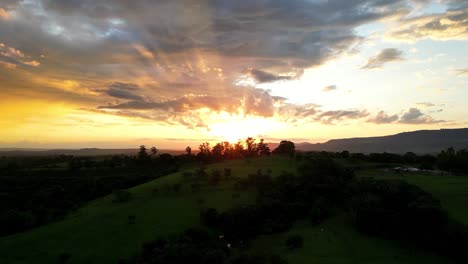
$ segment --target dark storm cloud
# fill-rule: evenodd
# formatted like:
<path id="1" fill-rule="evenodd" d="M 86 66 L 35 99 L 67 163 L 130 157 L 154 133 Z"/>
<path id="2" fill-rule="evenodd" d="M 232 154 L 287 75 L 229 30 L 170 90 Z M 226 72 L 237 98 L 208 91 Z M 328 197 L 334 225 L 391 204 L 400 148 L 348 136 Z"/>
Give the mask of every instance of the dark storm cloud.
<path id="1" fill-rule="evenodd" d="M 430 116 L 426 115 L 423 113 L 417 108 L 410 108 L 409 110 L 402 115 L 399 121 L 400 123 L 409 124 L 430 124 L 443 123 L 447 121 L 443 120 L 436 120 Z"/>
<path id="2" fill-rule="evenodd" d="M 362 69 L 369 69 L 380 68 L 385 64 L 389 62 L 403 60 L 402 55 L 402 51 L 392 48 L 388 48 L 380 51 L 376 56 L 369 59 L 366 65 L 363 66 Z"/>
<path id="3" fill-rule="evenodd" d="M 69 54 L 85 49 L 84 55 L 101 54 L 100 60 L 112 53 L 123 43 L 139 43 L 158 57 L 164 54 L 199 49 L 205 52 L 214 52 L 226 56 L 240 56 L 250 58 L 249 64 L 255 64 L 256 59 L 270 59 L 270 64 L 264 70 L 287 72 L 292 70 L 321 64 L 327 59 L 346 50 L 359 39 L 352 31 L 355 26 L 392 15 L 403 5 L 401 1 L 365 1 L 361 0 L 321 1 L 294 0 L 288 1 L 245 1 L 155 1 L 44 1 L 18 5 L 17 9 L 19 18 L 26 17 L 30 20 L 15 21 L 6 26 L 18 29 L 26 36 L 41 39 L 42 44 L 49 44 Z M 15 36 L 19 42 L 24 37 Z"/>
<path id="4" fill-rule="evenodd" d="M 380 111 L 376 116 L 367 120 L 369 122 L 379 124 L 385 124 L 392 123 L 398 120 L 398 115 L 389 115 L 383 111 Z"/>

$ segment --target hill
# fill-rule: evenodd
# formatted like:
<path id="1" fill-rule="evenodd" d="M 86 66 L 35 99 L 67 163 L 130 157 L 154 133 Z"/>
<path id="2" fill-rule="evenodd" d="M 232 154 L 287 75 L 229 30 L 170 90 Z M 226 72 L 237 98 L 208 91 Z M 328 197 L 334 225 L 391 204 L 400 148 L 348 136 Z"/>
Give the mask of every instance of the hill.
<path id="1" fill-rule="evenodd" d="M 191 226 L 200 226 L 199 213 L 202 208 L 213 207 L 221 211 L 240 204 L 249 204 L 255 201 L 256 193 L 250 189 L 236 189 L 231 182 L 224 182 L 218 185 L 202 185 L 200 189 L 193 191 L 184 173 L 178 172 L 130 189 L 133 199 L 124 203 L 112 203 L 113 196 L 108 196 L 94 201 L 70 215 L 64 220 L 22 233 L 0 238 L 0 263 L 55 263 L 59 255 L 68 254 L 72 257 L 68 263 L 116 263 L 119 258 L 128 257 L 137 252 L 143 243 L 156 237 L 163 237 L 175 234 Z M 367 236 L 354 230 L 349 218 L 345 215 L 338 215 L 315 227 L 306 223 L 298 223 L 289 232 L 262 236 L 252 244 L 252 248 L 257 252 L 269 252 L 274 251 L 285 256 L 290 264 L 301 263 L 449 263 L 451 262 L 432 253 L 416 250 L 409 250 L 395 242 Z M 284 157 L 265 157 L 251 160 L 234 160 L 210 165 L 206 171 L 221 170 L 225 168 L 231 168 L 234 177 L 245 177 L 250 173 L 254 173 L 259 169 L 271 169 L 274 177 L 285 171 L 294 172 L 297 165 L 294 160 Z M 285 238 L 292 234 L 303 234 L 305 247 L 296 251 L 289 251 L 284 248 Z M 173 191 L 172 187 L 181 184 L 180 191 Z"/>
<path id="2" fill-rule="evenodd" d="M 417 131 L 407 132 L 386 136 L 339 139 L 335 139 L 322 143 L 313 144 L 309 143 L 300 143 L 295 145 L 297 149 L 305 151 L 332 151 L 334 152 L 346 150 L 357 153 L 387 152 L 392 153 L 404 153 L 408 152 L 423 153 L 437 153 L 449 147 L 453 147 L 457 149 L 468 148 L 468 128 L 462 128 L 460 129 L 421 130 Z"/>

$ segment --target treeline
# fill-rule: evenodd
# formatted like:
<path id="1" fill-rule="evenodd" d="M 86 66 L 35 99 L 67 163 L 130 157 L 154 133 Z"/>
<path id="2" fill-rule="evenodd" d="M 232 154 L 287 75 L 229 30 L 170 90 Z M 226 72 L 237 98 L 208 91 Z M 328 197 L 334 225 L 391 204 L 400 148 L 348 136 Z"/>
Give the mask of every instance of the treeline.
<path id="1" fill-rule="evenodd" d="M 259 156 L 268 156 L 272 154 L 278 154 L 291 155 L 295 153 L 295 146 L 293 142 L 285 140 L 281 141 L 278 147 L 272 151 L 270 149 L 267 143 L 262 138 L 257 144 L 256 139 L 249 137 L 243 141 L 240 140 L 236 143 L 232 144 L 228 142 L 218 142 L 212 148 L 208 142 L 202 143 L 199 147 L 199 151 L 195 156 L 198 161 L 209 162 L 240 158 L 247 158 Z M 187 147 L 186 151 L 189 156 L 191 153 L 191 148 Z"/>
<path id="2" fill-rule="evenodd" d="M 296 156 L 297 160 L 301 160 L 303 156 L 323 156 L 338 159 L 345 159 L 351 161 L 363 161 L 376 163 L 400 165 L 404 164 L 417 167 L 418 169 L 425 170 L 432 170 L 437 169 L 457 174 L 468 173 L 468 150 L 462 149 L 457 151 L 451 147 L 446 150 L 441 151 L 439 154 L 435 155 L 426 154 L 418 155 L 412 152 L 408 152 L 404 154 L 386 153 L 388 152 L 378 153 L 371 153 L 367 154 L 361 153 L 351 153 L 347 151 L 337 152 L 304 152 L 306 153 L 298 152 Z"/>
<path id="3" fill-rule="evenodd" d="M 117 155 L 106 157 L 76 157 L 63 155 L 55 157 L 25 157 L 4 159 L 4 166 L 0 170 L 0 236 L 12 234 L 45 224 L 62 218 L 67 214 L 81 206 L 86 202 L 122 189 L 126 189 L 176 171 L 185 162 L 184 157 L 174 156 L 168 154 L 154 155 L 148 154 L 143 157 L 141 153 L 136 156 Z"/>

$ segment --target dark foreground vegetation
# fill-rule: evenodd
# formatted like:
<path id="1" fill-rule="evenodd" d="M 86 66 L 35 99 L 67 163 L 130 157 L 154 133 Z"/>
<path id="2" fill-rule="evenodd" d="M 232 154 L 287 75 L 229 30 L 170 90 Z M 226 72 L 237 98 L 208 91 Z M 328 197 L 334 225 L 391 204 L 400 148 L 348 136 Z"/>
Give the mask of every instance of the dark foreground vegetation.
<path id="1" fill-rule="evenodd" d="M 191 148 L 186 147 L 186 154 L 179 155 L 159 154 L 156 148 L 147 149 L 141 145 L 139 152 L 132 156 L 126 155 L 118 155 L 95 157 L 78 157 L 63 155 L 40 157 L 1 157 L 0 162 L 0 236 L 12 234 L 45 224 L 62 218 L 67 214 L 81 206 L 86 202 L 114 192 L 116 202 L 129 199 L 123 190 L 149 181 L 176 171 L 182 166 L 189 166 L 193 164 L 205 164 L 229 159 L 248 158 L 264 155 L 270 155 L 270 149 L 262 139 L 257 144 L 253 138 L 248 138 L 235 144 L 224 142 L 218 143 L 212 148 L 206 143 L 201 144 L 197 155 L 193 155 Z M 289 141 L 284 141 L 278 148 L 275 153 L 294 153 L 294 144 Z"/>
<path id="2" fill-rule="evenodd" d="M 303 153 L 295 151 L 294 143 L 285 140 L 272 152 L 263 140 L 257 143 L 254 139 L 249 138 L 234 145 L 224 141 L 211 147 L 208 143 L 201 144 L 196 155 L 188 146 L 184 155 L 159 154 L 156 148 L 146 149 L 143 145 L 135 156 L 120 155 L 96 157 L 77 157 L 69 156 L 2 158 L 0 165 L 0 235 L 7 235 L 58 220 L 89 201 L 113 193 L 112 203 L 125 204 L 132 200 L 132 193 L 126 189 L 177 171 L 181 168 L 187 169 L 182 174 L 182 182 L 152 189 L 152 194 L 156 197 L 162 193 L 178 196 L 187 191 L 197 193 L 204 189 L 220 186 L 231 186 L 235 189 L 231 198 L 235 200 L 243 192 L 255 193 L 255 199 L 250 203 L 243 203 L 224 210 L 204 206 L 204 200 L 199 198 L 201 228 L 196 225 L 176 236 L 157 238 L 144 244 L 142 250 L 132 258 L 121 258 L 120 263 L 287 263 L 281 256 L 255 252 L 252 248 L 253 242 L 261 237 L 290 231 L 296 223 L 305 221 L 312 226 L 319 225 L 336 215 L 345 214 L 350 216 L 355 229 L 364 234 L 396 241 L 405 246 L 438 253 L 461 263 L 468 257 L 464 248 L 468 243 L 467 227 L 460 223 L 446 212 L 437 198 L 419 187 L 400 180 L 379 180 L 355 176 L 355 170 L 360 169 L 356 164 L 370 163 L 380 168 L 409 167 L 425 170 L 441 170 L 446 176 L 466 173 L 466 150 L 447 149 L 436 156 L 429 155 L 377 153 L 373 154 L 317 152 Z M 255 157 L 272 155 L 287 157 L 295 167 L 293 172 L 285 172 L 274 175 L 270 169 L 260 168 L 254 173 L 242 176 L 232 176 L 231 168 L 207 170 L 208 164 L 217 164 L 222 161 L 239 159 L 256 162 Z M 293 252 L 307 243 L 300 233 L 289 236 L 284 242 L 284 249 Z M 74 257 L 66 252 L 57 257 L 60 263 L 66 263 Z M 130 226 L 140 220 L 133 214 L 128 214 L 127 221 Z"/>
<path id="3" fill-rule="evenodd" d="M 298 170 L 299 176 L 285 173 L 276 178 L 259 170 L 256 174 L 252 174 L 236 183 L 240 188 L 253 188 L 258 192 L 255 204 L 238 206 L 220 213 L 215 208 L 206 208 L 200 212 L 200 222 L 212 231 L 204 231 L 205 238 L 215 237 L 213 241 L 203 244 L 213 246 L 201 249 L 197 246 L 189 245 L 187 250 L 173 256 L 168 260 L 159 258 L 167 253 L 161 253 L 162 249 L 172 252 L 181 248 L 179 244 L 173 245 L 163 240 L 157 240 L 145 245 L 141 254 L 125 263 L 182 263 L 188 259 L 196 259 L 195 263 L 285 263 L 280 257 L 261 257 L 251 262 L 236 262 L 240 257 L 230 258 L 232 251 L 237 252 L 248 251 L 252 242 L 261 235 L 268 235 L 289 231 L 297 221 L 306 220 L 312 225 L 316 225 L 339 213 L 346 212 L 351 215 L 356 229 L 360 232 L 379 237 L 398 241 L 407 247 L 417 248 L 438 253 L 462 264 L 468 258 L 468 254 L 464 249 L 468 242 L 468 228 L 449 216 L 434 196 L 418 187 L 403 181 L 376 180 L 371 178 L 356 178 L 353 171 L 337 164 L 325 153 L 316 153 L 309 155 L 304 155 L 302 165 Z M 303 240 L 299 234 L 285 240 L 286 247 L 291 250 L 302 246 Z M 190 241 L 197 245 L 199 241 L 194 241 L 186 233 L 182 235 L 184 243 Z M 216 257 L 215 261 L 200 256 Z M 184 244 L 184 249 L 188 246 Z"/>

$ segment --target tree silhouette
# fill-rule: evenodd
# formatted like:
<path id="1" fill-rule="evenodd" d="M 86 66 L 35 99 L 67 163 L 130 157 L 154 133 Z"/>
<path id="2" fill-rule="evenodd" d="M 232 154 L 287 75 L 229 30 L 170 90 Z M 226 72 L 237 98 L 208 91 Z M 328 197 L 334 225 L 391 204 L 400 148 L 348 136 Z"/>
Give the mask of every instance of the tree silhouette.
<path id="1" fill-rule="evenodd" d="M 293 142 L 285 140 L 282 140 L 279 145 L 273 152 L 275 154 L 286 154 L 293 155 L 295 152 L 295 145 Z"/>
<path id="2" fill-rule="evenodd" d="M 158 152 L 158 149 L 157 148 L 153 146 L 150 150 L 151 151 L 151 155 L 154 156 L 156 156 Z"/>
<path id="3" fill-rule="evenodd" d="M 257 145 L 258 153 L 263 156 L 264 155 L 270 155 L 270 148 L 269 148 L 267 143 L 264 143 L 264 139 L 260 139 L 260 141 Z"/>
<path id="4" fill-rule="evenodd" d="M 235 156 L 238 157 L 242 156 L 244 152 L 244 147 L 242 141 L 239 140 L 234 146 L 234 148 Z"/>
<path id="5" fill-rule="evenodd" d="M 192 150 L 190 146 L 187 146 L 185 149 L 186 152 L 188 156 L 191 156 L 192 152 Z"/>
<path id="6" fill-rule="evenodd" d="M 142 160 L 145 159 L 147 159 L 149 156 L 147 152 L 147 150 L 145 146 L 146 145 L 141 145 L 138 153 L 138 158 Z"/>
<path id="7" fill-rule="evenodd" d="M 217 143 L 212 149 L 212 154 L 215 159 L 221 159 L 224 153 L 224 144 L 222 143 Z"/>
<path id="8" fill-rule="evenodd" d="M 245 141 L 246 147 L 246 151 L 248 156 L 253 156 L 257 155 L 258 150 L 257 148 L 257 144 L 255 143 L 255 139 L 251 137 L 248 137 Z"/>

